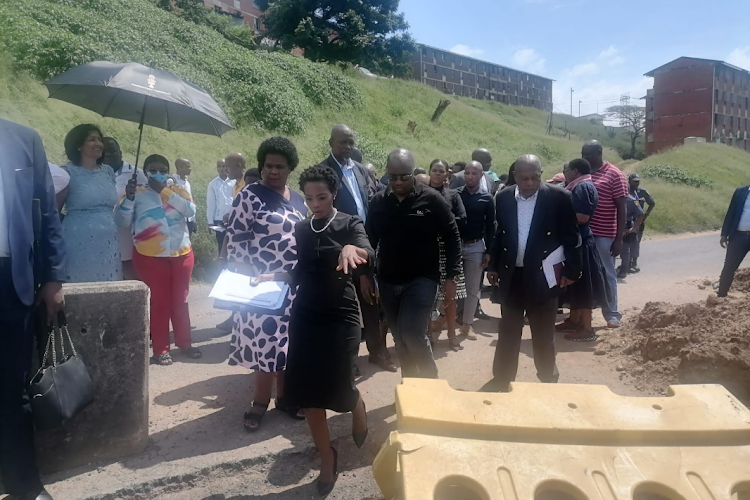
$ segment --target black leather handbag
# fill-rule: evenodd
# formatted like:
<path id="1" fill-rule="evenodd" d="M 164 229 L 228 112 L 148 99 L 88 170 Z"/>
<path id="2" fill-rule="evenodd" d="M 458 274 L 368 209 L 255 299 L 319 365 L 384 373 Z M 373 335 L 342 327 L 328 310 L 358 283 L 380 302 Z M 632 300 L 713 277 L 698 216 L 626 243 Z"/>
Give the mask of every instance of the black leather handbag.
<path id="1" fill-rule="evenodd" d="M 57 328 L 51 327 L 45 351 L 40 369 L 31 381 L 28 390 L 36 429 L 54 429 L 63 425 L 89 405 L 94 399 L 92 380 L 82 358 L 77 354 L 68 330 L 64 312 L 60 311 L 57 318 Z M 59 341 L 61 356 L 58 361 L 56 345 Z M 66 355 L 66 341 L 71 349 Z"/>

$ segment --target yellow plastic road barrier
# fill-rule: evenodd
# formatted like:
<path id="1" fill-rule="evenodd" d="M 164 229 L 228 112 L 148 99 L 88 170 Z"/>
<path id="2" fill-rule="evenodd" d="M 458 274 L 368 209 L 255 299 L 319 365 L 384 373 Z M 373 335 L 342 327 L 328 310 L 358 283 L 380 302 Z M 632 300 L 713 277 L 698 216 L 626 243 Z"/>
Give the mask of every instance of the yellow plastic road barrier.
<path id="1" fill-rule="evenodd" d="M 720 385 L 671 386 L 668 397 L 632 398 L 617 396 L 605 386 L 513 383 L 509 393 L 476 393 L 455 391 L 443 380 L 407 379 L 396 390 L 398 430 L 391 433 L 375 460 L 372 471 L 385 499 L 417 500 L 750 500 L 750 411 Z"/>

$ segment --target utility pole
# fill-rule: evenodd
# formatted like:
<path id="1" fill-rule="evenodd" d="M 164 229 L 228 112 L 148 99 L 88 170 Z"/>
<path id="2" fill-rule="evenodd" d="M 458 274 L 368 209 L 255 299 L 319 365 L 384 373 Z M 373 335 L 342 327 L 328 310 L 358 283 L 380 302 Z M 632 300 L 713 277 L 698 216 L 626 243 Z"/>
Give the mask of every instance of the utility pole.
<path id="1" fill-rule="evenodd" d="M 573 116 L 573 97 L 574 89 L 571 87 L 570 93 L 571 91 L 570 110 L 570 115 Z"/>
<path id="2" fill-rule="evenodd" d="M 583 101 L 579 100 L 579 119 L 581 116 L 581 106 L 582 102 Z"/>

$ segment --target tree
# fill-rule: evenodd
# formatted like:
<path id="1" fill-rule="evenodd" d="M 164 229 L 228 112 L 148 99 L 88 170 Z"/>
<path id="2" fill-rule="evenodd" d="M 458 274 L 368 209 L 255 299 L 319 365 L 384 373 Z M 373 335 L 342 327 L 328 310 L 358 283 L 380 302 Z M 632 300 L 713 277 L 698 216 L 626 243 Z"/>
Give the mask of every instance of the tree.
<path id="1" fill-rule="evenodd" d="M 607 116 L 620 122 L 621 126 L 625 127 L 631 140 L 631 157 L 635 158 L 637 153 L 636 142 L 639 137 L 643 136 L 645 129 L 645 123 L 646 111 L 644 107 L 632 105 L 618 105 L 607 108 L 605 112 Z"/>
<path id="2" fill-rule="evenodd" d="M 277 41 L 286 51 L 296 47 L 303 50 L 306 58 L 317 61 L 358 64 L 367 67 L 377 73 L 405 77 L 411 74 L 411 54 L 416 48 L 416 44 L 408 32 L 408 25 L 403 14 L 398 12 L 399 0 L 256 0 L 258 7 L 265 12 L 263 19 L 265 37 Z"/>

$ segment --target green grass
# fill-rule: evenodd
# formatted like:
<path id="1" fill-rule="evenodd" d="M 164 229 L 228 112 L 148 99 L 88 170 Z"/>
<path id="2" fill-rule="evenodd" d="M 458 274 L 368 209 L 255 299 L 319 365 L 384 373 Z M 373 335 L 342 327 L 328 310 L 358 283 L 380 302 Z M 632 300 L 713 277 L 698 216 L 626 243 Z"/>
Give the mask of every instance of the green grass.
<path id="1" fill-rule="evenodd" d="M 337 123 L 346 123 L 356 130 L 365 158 L 383 172 L 387 153 L 398 146 L 414 151 L 419 166 L 427 167 L 432 159 L 443 158 L 450 162 L 470 160 L 471 150 L 481 146 L 493 151 L 495 172 L 502 173 L 522 153 L 536 153 L 543 159 L 546 179 L 561 170 L 566 161 L 580 156 L 581 143 L 594 137 L 607 146 L 605 157 L 617 165 L 622 160 L 613 149 L 630 143 L 621 133 L 610 138 L 602 126 L 569 117 L 567 126 L 575 135 L 564 139 L 565 118 L 555 114 L 553 135 L 546 135 L 548 112 L 452 96 L 451 103 L 438 124 L 429 121 L 436 106 L 445 95 L 415 82 L 367 78 L 352 70 L 345 71 L 278 53 L 269 55 L 230 45 L 221 35 L 156 9 L 146 0 L 30 0 L 23 2 L 0 0 L 0 11 L 16 15 L 13 46 L 27 52 L 0 54 L 0 117 L 28 125 L 40 132 L 51 161 L 65 164 L 63 138 L 70 128 L 81 123 L 97 123 L 106 135 L 118 138 L 127 161 L 134 161 L 138 130 L 136 124 L 103 117 L 60 101 L 48 100 L 38 67 L 29 67 L 29 62 L 40 60 L 70 66 L 111 53 L 119 60 L 128 60 L 111 36 L 90 37 L 98 32 L 107 8 L 114 9 L 118 27 L 111 33 L 128 33 L 128 44 L 134 47 L 132 60 L 143 62 L 148 57 L 184 77 L 209 87 L 240 127 L 221 138 L 145 129 L 142 156 L 158 152 L 168 158 L 187 157 L 193 161 L 192 187 L 199 214 L 199 231 L 193 242 L 197 258 L 196 277 L 203 277 L 216 258 L 215 239 L 207 231 L 205 220 L 205 195 L 207 183 L 214 177 L 216 160 L 235 150 L 246 154 L 249 166 L 255 166 L 255 152 L 262 139 L 281 132 L 268 126 L 277 122 L 298 147 L 301 165 L 288 182 L 294 188 L 301 170 L 326 158 L 330 128 Z M 733 187 L 745 183 L 743 169 L 750 156 L 733 148 L 704 144 L 697 150 L 676 149 L 647 162 L 674 165 L 709 176 L 715 183 L 711 191 L 643 180 L 658 200 L 659 205 L 648 224 L 663 233 L 718 228 Z M 39 16 L 56 23 L 54 30 L 22 30 L 17 26 L 36 23 Z M 93 51 L 73 54 L 82 60 L 61 60 L 68 47 L 78 44 Z M 87 9 L 91 17 L 70 29 L 71 13 Z M 155 22 L 166 31 L 154 38 L 142 24 Z M 230 54 L 249 62 L 247 67 L 224 67 L 231 62 Z M 277 98 L 297 100 L 299 105 L 274 107 Z M 337 82 L 349 90 L 343 93 L 327 87 Z M 412 135 L 406 127 L 411 120 L 418 126 Z M 232 78 L 242 78 L 242 88 L 231 83 Z M 274 89 L 283 78 L 295 81 Z M 258 96 L 272 96 L 268 102 L 257 102 Z M 221 65 L 210 57 L 214 50 Z M 233 90 L 243 96 L 233 100 Z M 76 34 L 67 37 L 65 28 Z M 124 15 L 125 6 L 133 16 Z M 209 41 L 208 52 L 201 47 Z"/>
<path id="2" fill-rule="evenodd" d="M 750 182 L 750 154 L 736 148 L 719 144 L 696 144 L 671 149 L 660 154 L 654 155 L 639 163 L 630 165 L 627 170 L 638 172 L 647 165 L 668 165 L 679 166 L 693 175 L 712 181 L 712 187 L 695 188 L 656 179 L 642 178 L 641 185 L 648 189 L 657 202 L 657 206 L 648 221 L 649 228 L 662 233 L 672 233 L 693 232 L 720 229 L 731 197 L 735 189 Z"/>

